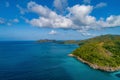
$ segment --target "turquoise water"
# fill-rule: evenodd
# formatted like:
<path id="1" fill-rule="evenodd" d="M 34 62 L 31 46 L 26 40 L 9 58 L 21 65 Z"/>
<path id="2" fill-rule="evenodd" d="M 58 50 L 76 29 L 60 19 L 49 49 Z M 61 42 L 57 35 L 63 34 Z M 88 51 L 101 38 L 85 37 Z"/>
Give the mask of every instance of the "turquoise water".
<path id="1" fill-rule="evenodd" d="M 92 69 L 86 65 L 73 58 L 68 56 L 68 54 L 74 50 L 76 47 L 77 49 L 77 45 L 72 45 L 66 44 L 68 45 L 63 44 L 49 43 L 39 43 L 39 44 L 35 42 L 0 42 L 0 80 L 120 80 L 120 72 L 109 73 L 96 70 Z"/>

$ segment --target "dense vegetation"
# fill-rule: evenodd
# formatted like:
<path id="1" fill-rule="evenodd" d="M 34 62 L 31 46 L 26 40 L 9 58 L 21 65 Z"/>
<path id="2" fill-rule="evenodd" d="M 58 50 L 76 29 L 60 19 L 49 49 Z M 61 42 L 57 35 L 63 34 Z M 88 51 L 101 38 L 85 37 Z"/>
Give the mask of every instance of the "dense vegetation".
<path id="1" fill-rule="evenodd" d="M 101 36 L 100 36 L 86 40 L 81 41 L 79 42 L 80 46 L 81 47 L 77 48 L 74 52 L 73 50 L 73 55 L 78 56 L 86 61 L 91 62 L 89 63 L 95 64 L 99 66 L 115 67 L 120 67 L 120 36 L 118 35 L 103 35 Z"/>

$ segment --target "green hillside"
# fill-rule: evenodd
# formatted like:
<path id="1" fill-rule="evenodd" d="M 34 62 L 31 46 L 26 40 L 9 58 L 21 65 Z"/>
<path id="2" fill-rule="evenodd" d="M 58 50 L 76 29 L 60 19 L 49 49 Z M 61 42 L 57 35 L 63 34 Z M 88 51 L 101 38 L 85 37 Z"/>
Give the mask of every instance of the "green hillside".
<path id="1" fill-rule="evenodd" d="M 85 61 L 87 61 L 87 64 L 91 65 L 89 64 L 95 65 L 97 66 L 97 70 L 98 69 L 109 71 L 114 71 L 120 69 L 120 36 L 118 35 L 104 35 L 100 36 L 93 38 L 81 41 L 80 43 L 79 41 L 80 47 L 78 48 L 72 53 L 73 55 L 82 59 Z M 92 67 L 94 67 L 93 65 Z"/>

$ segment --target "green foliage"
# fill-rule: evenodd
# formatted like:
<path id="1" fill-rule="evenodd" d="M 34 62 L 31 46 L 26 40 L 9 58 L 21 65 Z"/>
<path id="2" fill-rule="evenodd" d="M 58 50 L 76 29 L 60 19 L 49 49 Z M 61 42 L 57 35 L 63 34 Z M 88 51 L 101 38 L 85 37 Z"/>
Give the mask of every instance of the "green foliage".
<path id="1" fill-rule="evenodd" d="M 106 35 L 102 36 L 104 35 L 97 37 L 82 41 L 82 45 L 74 51 L 73 52 L 74 55 L 78 56 L 83 59 L 93 64 L 97 64 L 99 66 L 115 67 L 116 67 L 120 66 L 120 36 L 116 35 Z"/>
<path id="2" fill-rule="evenodd" d="M 78 44 L 78 41 L 74 40 L 66 40 L 61 42 L 64 44 Z"/>

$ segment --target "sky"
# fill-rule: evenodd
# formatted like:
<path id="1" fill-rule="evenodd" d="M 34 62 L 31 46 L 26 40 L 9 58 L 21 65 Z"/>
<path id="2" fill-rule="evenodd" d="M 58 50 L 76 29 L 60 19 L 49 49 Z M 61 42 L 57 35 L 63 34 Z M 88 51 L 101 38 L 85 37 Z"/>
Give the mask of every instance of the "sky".
<path id="1" fill-rule="evenodd" d="M 47 39 L 66 40 L 80 40 L 89 38 L 101 35 L 110 34 L 120 35 L 120 8 L 119 6 L 120 0 L 0 0 L 0 41 L 12 41 L 31 40 Z"/>

